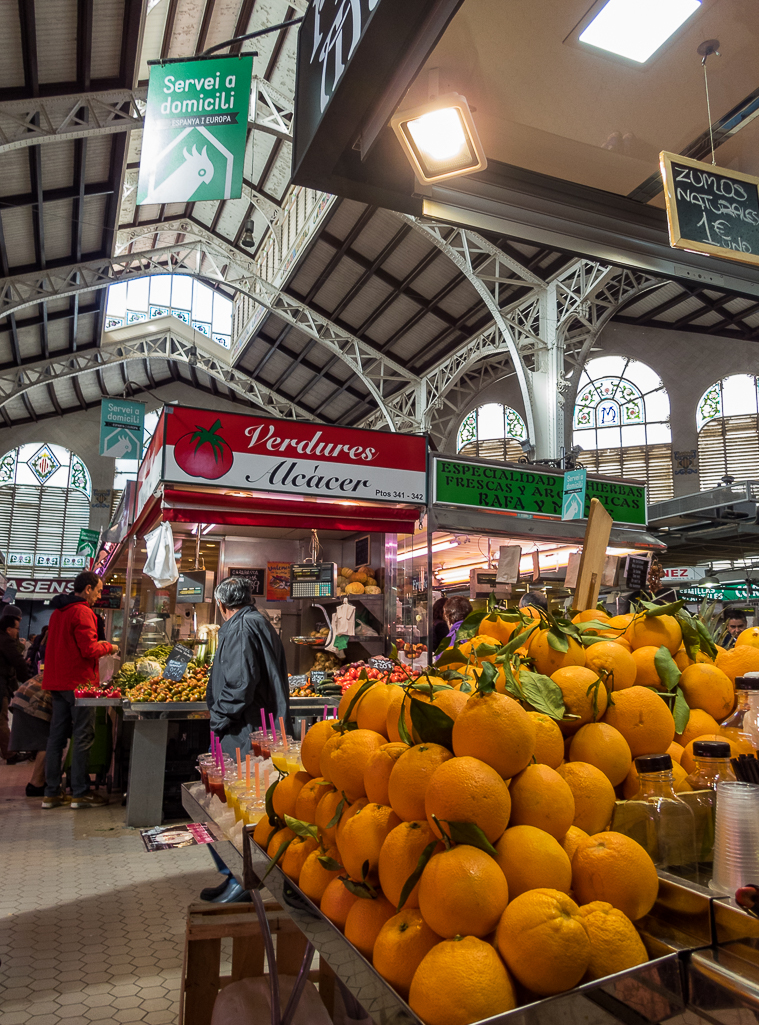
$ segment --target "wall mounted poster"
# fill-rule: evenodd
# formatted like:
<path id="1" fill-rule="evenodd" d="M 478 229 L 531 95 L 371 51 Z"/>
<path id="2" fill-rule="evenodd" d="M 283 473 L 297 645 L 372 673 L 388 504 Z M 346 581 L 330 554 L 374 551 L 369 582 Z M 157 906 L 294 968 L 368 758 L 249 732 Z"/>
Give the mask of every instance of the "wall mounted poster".
<path id="1" fill-rule="evenodd" d="M 291 563 L 287 562 L 268 562 L 266 572 L 266 600 L 270 601 L 287 600 L 290 596 L 290 571 Z"/>

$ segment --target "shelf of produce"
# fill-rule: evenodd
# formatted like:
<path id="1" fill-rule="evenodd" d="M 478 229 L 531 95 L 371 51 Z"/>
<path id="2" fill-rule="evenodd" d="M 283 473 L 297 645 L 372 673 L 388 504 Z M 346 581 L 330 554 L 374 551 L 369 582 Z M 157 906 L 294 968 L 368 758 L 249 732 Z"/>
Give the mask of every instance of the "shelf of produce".
<path id="1" fill-rule="evenodd" d="M 75 704 L 79 707 L 123 707 L 124 703 L 124 699 L 120 698 L 75 698 Z"/>
<path id="2" fill-rule="evenodd" d="M 125 719 L 142 718 L 196 718 L 208 716 L 208 708 L 205 702 L 143 702 L 131 703 L 127 699 L 124 703 Z"/>
<path id="3" fill-rule="evenodd" d="M 565 993 L 543 999 L 488 1019 L 488 1025 L 534 1025 L 538 1021 L 581 1022 L 596 1025 L 622 1021 L 662 1021 L 686 1011 L 679 953 L 708 945 L 709 899 L 696 894 L 699 907 L 698 923 L 707 929 L 706 943 L 701 932 L 679 932 L 668 920 L 672 908 L 682 904 L 681 890 L 685 893 L 686 906 L 691 894 L 687 887 L 664 881 L 659 903 L 644 923 L 643 936 L 653 960 L 635 968 L 585 984 Z M 344 936 L 279 868 L 275 866 L 267 875 L 265 885 L 374 1021 L 401 1025 L 423 1025 L 419 1018 Z M 182 786 L 183 806 L 193 821 L 209 823 L 213 835 L 220 837 L 217 850 L 241 882 L 243 863 L 242 846 L 244 838 L 239 827 L 228 836 L 212 817 L 225 807 L 215 798 L 208 798 L 200 782 Z M 258 845 L 250 842 L 252 871 L 261 879 L 269 867 L 270 859 Z M 660 904 L 663 918 L 661 925 L 656 914 Z M 674 943 L 668 940 L 674 933 L 678 938 Z"/>

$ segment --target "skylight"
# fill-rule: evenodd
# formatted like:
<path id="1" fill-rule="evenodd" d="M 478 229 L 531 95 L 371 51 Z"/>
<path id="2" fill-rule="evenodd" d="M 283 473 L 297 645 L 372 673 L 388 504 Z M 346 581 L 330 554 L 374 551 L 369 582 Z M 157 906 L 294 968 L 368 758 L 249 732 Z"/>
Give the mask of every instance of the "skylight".
<path id="1" fill-rule="evenodd" d="M 664 43 L 701 6 L 701 0 L 609 0 L 599 13 L 580 35 L 580 41 L 606 51 L 640 63 L 647 61 Z"/>

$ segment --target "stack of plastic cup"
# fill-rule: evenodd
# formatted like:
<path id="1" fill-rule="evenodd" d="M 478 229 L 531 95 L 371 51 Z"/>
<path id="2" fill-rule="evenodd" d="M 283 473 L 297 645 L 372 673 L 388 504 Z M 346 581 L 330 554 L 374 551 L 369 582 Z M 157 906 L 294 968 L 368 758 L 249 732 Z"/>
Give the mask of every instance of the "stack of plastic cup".
<path id="1" fill-rule="evenodd" d="M 712 887 L 729 895 L 733 903 L 736 890 L 759 879 L 759 785 L 736 781 L 724 781 L 717 784 L 717 796 L 714 853 Z"/>

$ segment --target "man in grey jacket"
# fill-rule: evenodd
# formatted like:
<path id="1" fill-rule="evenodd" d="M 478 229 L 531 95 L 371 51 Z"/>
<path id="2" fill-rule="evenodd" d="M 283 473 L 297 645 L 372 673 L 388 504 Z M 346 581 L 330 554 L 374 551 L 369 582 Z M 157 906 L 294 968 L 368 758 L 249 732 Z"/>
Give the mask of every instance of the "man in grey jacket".
<path id="1" fill-rule="evenodd" d="M 231 577 L 218 584 L 214 595 L 224 622 L 219 630 L 218 645 L 207 687 L 206 700 L 210 713 L 210 729 L 219 736 L 223 750 L 232 756 L 238 746 L 243 756 L 250 751 L 250 732 L 260 727 L 262 707 L 268 717 L 271 712 L 278 723 L 280 715 L 289 723 L 289 691 L 286 658 L 281 640 L 266 617 L 257 609 L 247 580 Z"/>

